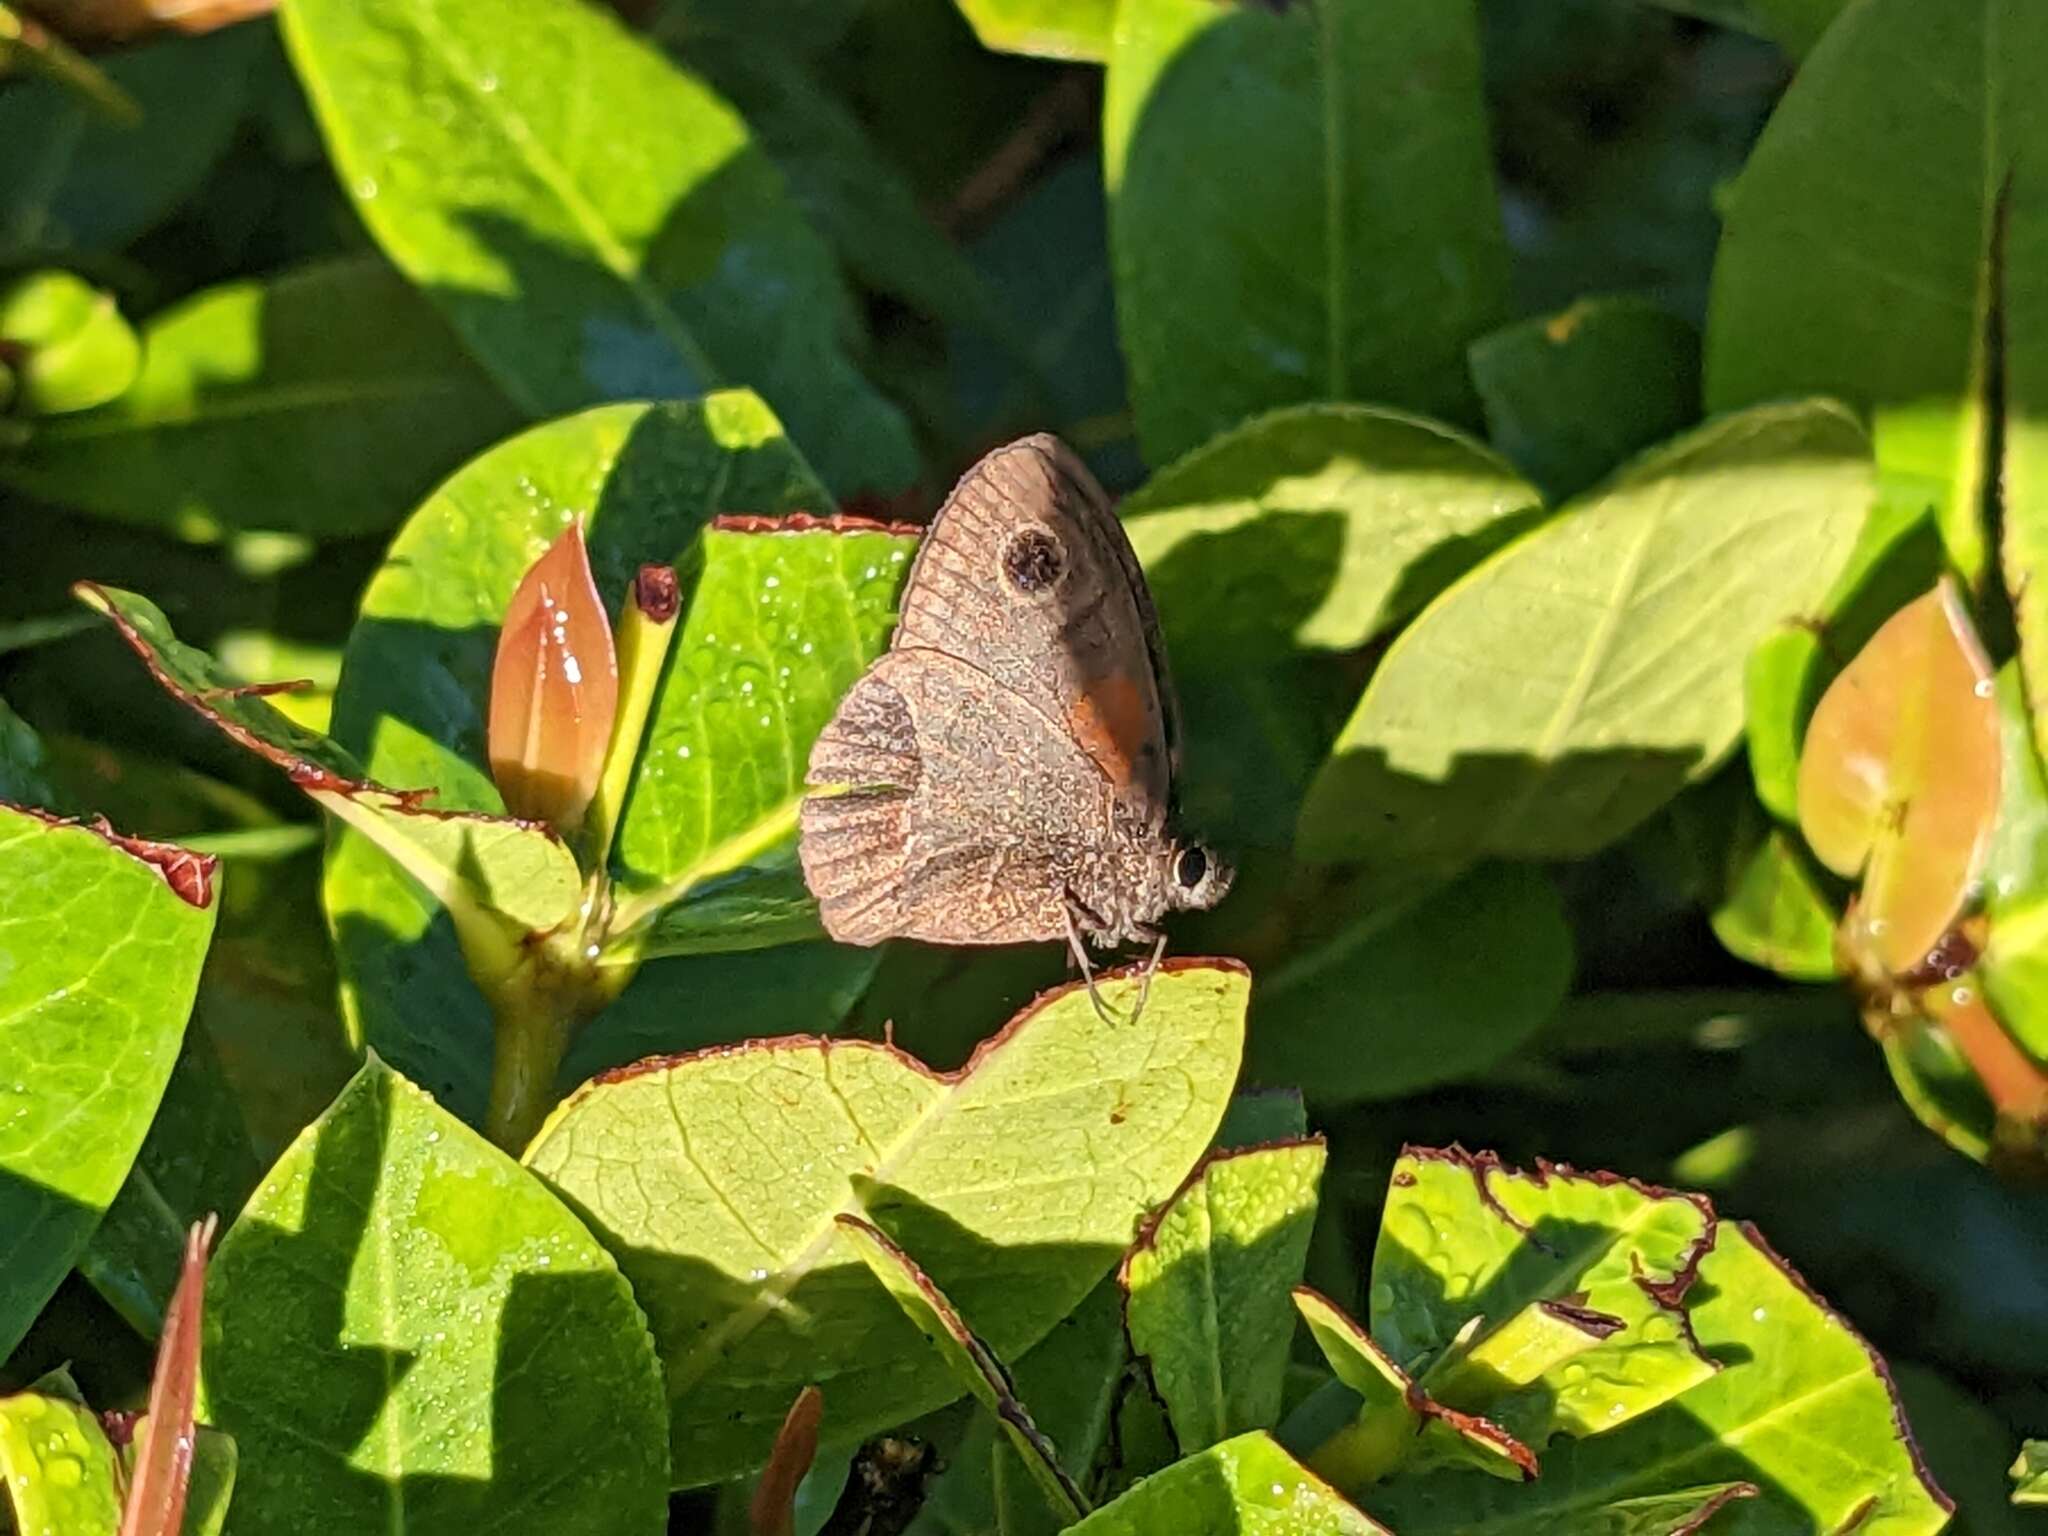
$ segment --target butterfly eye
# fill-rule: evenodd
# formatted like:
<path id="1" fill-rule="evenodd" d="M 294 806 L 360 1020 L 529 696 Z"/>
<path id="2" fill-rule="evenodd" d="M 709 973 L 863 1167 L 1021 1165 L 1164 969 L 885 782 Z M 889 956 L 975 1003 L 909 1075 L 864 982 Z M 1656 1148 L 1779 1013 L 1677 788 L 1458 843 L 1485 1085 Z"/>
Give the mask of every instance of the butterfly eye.
<path id="1" fill-rule="evenodd" d="M 1016 534 L 1002 550 L 1002 564 L 1009 581 L 1021 592 L 1035 594 L 1049 587 L 1058 580 L 1063 568 L 1063 552 L 1058 542 L 1048 533 L 1040 529 L 1028 528 Z"/>
<path id="2" fill-rule="evenodd" d="M 1176 866 L 1176 879 L 1184 889 L 1192 891 L 1199 887 L 1208 872 L 1208 857 L 1200 847 L 1191 847 L 1180 853 Z"/>

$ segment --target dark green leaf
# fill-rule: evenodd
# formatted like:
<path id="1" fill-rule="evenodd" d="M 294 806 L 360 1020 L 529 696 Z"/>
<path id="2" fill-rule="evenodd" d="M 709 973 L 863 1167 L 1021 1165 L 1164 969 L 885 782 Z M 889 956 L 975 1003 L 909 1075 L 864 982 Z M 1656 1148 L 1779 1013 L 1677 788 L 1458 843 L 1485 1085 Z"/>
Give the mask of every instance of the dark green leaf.
<path id="1" fill-rule="evenodd" d="M 386 528 L 466 455 L 512 428 L 516 415 L 409 285 L 374 257 L 306 267 L 275 279 L 237 281 L 206 291 L 156 316 L 145 329 L 142 377 L 121 399 L 99 411 L 42 425 L 17 453 L 0 456 L 0 479 L 47 500 L 195 538 L 217 538 L 229 530 L 284 529 L 328 537 Z"/>
<path id="2" fill-rule="evenodd" d="M 1493 444 L 1535 479 L 1549 499 L 1558 501 L 1583 491 L 1639 451 L 1698 420 L 1700 347 L 1697 331 L 1683 320 L 1647 300 L 1619 297 L 1584 300 L 1557 314 L 1525 320 L 1480 338 L 1470 348 L 1470 364 Z"/>
<path id="3" fill-rule="evenodd" d="M 1527 866 L 1488 864 L 1416 904 L 1365 909 L 1331 936 L 1292 955 L 1269 972 L 1256 997 L 1251 1069 L 1259 1081 L 1297 1083 L 1318 1106 L 1389 1099 L 1478 1074 L 1511 1054 L 1539 1029 L 1563 999 L 1573 973 L 1572 936 L 1554 888 L 1541 872 Z"/>
<path id="4" fill-rule="evenodd" d="M 176 1285 L 188 1231 L 210 1214 L 229 1221 L 256 1184 L 259 1171 L 242 1117 L 209 1037 L 197 1027 L 187 1033 L 154 1120 L 133 1166 L 79 1261 L 79 1272 L 145 1337 L 156 1337 Z"/>
<path id="5" fill-rule="evenodd" d="M 685 56 L 738 110 L 788 182 L 790 196 L 862 285 L 900 299 L 933 319 L 1008 341 L 1007 330 L 982 279 L 962 251 L 935 226 L 903 173 L 884 156 L 863 125 L 804 64 L 771 46 L 723 38 L 686 47 Z"/>
<path id="6" fill-rule="evenodd" d="M 139 120 L 122 121 L 51 81 L 21 82 L 0 93 L 0 234 L 0 266 L 73 251 L 100 253 L 116 251 L 156 224 L 193 192 L 226 147 L 244 108 L 261 26 L 227 28 L 206 37 L 155 42 L 106 61 L 105 72 L 140 108 Z"/>
<path id="7" fill-rule="evenodd" d="M 1259 410 L 1310 400 L 1368 400 L 1467 421 L 1475 417 L 1463 353 L 1471 337 L 1498 322 L 1505 303 L 1506 261 L 1481 112 L 1476 24 L 1469 0 L 1321 0 L 1316 5 L 1219 7 L 1206 0 L 1128 0 L 1118 13 L 1103 120 L 1119 316 L 1141 446 L 1149 463 L 1164 464 Z"/>
<path id="8" fill-rule="evenodd" d="M 2035 111 L 2023 61 L 2048 55 L 2048 14 L 2025 0 L 1962 0 L 1932 8 L 1909 0 L 1873 0 L 1848 12 L 1802 68 L 1771 120 L 1726 208 L 1706 340 L 1706 400 L 1717 411 L 1790 395 L 1833 394 L 1871 413 L 1879 468 L 1937 511 L 1953 561 L 1973 582 L 1987 564 L 1982 498 L 1998 471 L 1985 459 L 1995 213 L 2013 167 L 2048 164 L 2048 117 Z M 2005 237 L 2007 255 L 2032 249 L 2043 216 L 2039 198 L 2015 182 Z M 2008 327 L 2008 368 L 2013 377 L 2035 372 L 2048 336 Z"/>

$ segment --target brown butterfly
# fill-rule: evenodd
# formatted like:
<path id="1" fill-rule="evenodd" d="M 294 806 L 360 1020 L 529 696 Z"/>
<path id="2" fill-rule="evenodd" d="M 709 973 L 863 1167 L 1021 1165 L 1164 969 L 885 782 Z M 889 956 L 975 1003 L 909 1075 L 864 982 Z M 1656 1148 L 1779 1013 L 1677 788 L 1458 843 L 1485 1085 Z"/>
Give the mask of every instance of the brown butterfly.
<path id="1" fill-rule="evenodd" d="M 901 616 L 889 650 L 855 683 L 812 748 L 806 783 L 840 790 L 807 797 L 802 808 L 800 859 L 830 936 L 861 946 L 901 937 L 946 944 L 1001 944 L 1066 938 L 1087 975 L 1083 936 L 1099 945 L 1164 942 L 1156 923 L 1168 910 L 1211 907 L 1226 893 L 1232 871 L 1207 848 L 1180 836 L 1174 824 L 1179 725 L 1155 613 L 1137 560 L 1099 485 L 1064 444 L 1042 433 L 991 452 L 963 477 L 930 526 L 902 593 Z"/>

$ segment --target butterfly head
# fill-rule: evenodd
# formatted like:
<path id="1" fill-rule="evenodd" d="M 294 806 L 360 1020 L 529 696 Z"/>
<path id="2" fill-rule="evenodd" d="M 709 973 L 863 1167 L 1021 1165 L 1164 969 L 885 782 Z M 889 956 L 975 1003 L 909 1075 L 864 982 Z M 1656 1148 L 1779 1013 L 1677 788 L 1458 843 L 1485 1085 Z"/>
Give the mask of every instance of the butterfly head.
<path id="1" fill-rule="evenodd" d="M 1168 850 L 1165 887 L 1168 902 L 1171 908 L 1205 910 L 1214 907 L 1228 891 L 1236 871 L 1212 850 L 1197 842 L 1175 842 Z"/>

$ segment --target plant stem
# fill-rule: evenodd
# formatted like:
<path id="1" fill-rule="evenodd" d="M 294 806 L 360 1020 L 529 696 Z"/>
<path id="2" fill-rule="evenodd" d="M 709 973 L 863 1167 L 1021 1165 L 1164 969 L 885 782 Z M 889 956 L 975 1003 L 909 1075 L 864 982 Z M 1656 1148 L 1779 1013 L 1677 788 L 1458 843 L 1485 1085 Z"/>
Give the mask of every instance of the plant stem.
<path id="1" fill-rule="evenodd" d="M 515 1157 L 523 1152 L 556 1101 L 553 1084 L 578 1026 L 613 1001 L 633 973 L 599 969 L 589 955 L 584 924 L 578 923 L 534 945 L 518 967 L 483 987 L 495 1020 L 492 1078 L 484 1128 L 494 1143 Z"/>
<path id="2" fill-rule="evenodd" d="M 490 1092 L 485 1127 L 491 1140 L 516 1159 L 536 1133 L 553 1101 L 553 1085 L 576 1021 L 553 988 L 536 987 L 530 993 L 525 1008 L 497 1013 Z"/>

